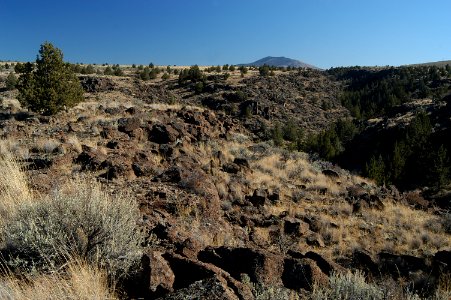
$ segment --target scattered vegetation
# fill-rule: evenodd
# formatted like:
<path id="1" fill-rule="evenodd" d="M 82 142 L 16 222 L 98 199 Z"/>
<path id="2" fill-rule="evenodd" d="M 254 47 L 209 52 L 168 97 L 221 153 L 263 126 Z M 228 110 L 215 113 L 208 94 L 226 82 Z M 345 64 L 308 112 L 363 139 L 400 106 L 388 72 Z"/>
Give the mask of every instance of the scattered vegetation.
<path id="1" fill-rule="evenodd" d="M 448 286 L 444 285 L 440 286 L 430 297 L 420 297 L 417 293 L 407 290 L 409 289 L 404 290 L 400 285 L 394 284 L 386 284 L 382 281 L 380 284 L 374 283 L 368 283 L 363 272 L 357 271 L 355 272 L 349 272 L 342 274 L 332 274 L 329 278 L 329 286 L 315 286 L 314 290 L 311 296 L 311 300 L 337 300 L 360 299 L 382 300 L 387 299 L 429 300 L 443 300 L 448 299 L 451 295 L 451 291 Z"/>
<path id="2" fill-rule="evenodd" d="M 439 84 L 442 77 L 448 77 L 449 73 L 445 67 L 440 68 L 433 66 L 431 67 L 413 67 L 387 68 L 379 70 L 364 69 L 359 67 L 341 68 L 334 68 L 328 71 L 338 79 L 347 81 L 349 83 L 341 97 L 341 101 L 344 106 L 349 109 L 353 116 L 359 119 L 367 119 L 390 113 L 395 106 L 417 99 L 432 97 L 439 99 L 446 93 L 447 87 L 446 85 Z"/>

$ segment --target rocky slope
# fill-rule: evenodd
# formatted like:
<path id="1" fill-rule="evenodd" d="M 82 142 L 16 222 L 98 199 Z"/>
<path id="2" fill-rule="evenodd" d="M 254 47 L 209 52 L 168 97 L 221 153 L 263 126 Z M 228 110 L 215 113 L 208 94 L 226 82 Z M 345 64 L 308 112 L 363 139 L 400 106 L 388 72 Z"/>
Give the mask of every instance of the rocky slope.
<path id="1" fill-rule="evenodd" d="M 421 196 L 414 193 L 400 194 L 395 187 L 379 187 L 370 181 L 352 174 L 329 163 L 312 159 L 304 153 L 284 151 L 258 139 L 261 124 L 269 125 L 292 116 L 304 130 L 313 131 L 326 127 L 337 118 L 349 114 L 336 100 L 340 84 L 319 73 L 300 73 L 296 71 L 265 78 L 250 76 L 211 83 L 203 93 L 195 95 L 189 87 L 178 87 L 174 80 L 147 84 L 128 77 L 92 77 L 83 79 L 86 101 L 74 108 L 52 117 L 45 117 L 22 110 L 14 99 L 15 92 L 3 92 L 3 107 L 0 117 L 1 136 L 26 169 L 35 192 L 47 193 L 56 185 L 79 175 L 98 178 L 112 192 L 126 190 L 136 197 L 143 217 L 138 224 L 147 234 L 139 273 L 120 286 L 131 298 L 162 299 L 183 299 L 188 296 L 206 299 L 254 299 L 259 288 L 279 289 L 281 294 L 295 292 L 307 297 L 315 285 L 326 284 L 331 273 L 360 269 L 376 280 L 391 278 L 399 285 L 412 286 L 424 292 L 434 290 L 443 272 L 451 270 L 449 224 L 429 206 L 421 206 Z M 238 91 L 247 95 L 245 99 L 235 96 Z M 327 103 L 327 110 L 320 102 Z"/>

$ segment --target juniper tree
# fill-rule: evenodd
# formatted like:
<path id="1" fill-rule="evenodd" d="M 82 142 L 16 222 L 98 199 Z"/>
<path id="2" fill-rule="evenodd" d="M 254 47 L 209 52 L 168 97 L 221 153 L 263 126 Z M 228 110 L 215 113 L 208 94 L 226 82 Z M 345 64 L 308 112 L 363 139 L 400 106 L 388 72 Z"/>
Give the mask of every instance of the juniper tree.
<path id="1" fill-rule="evenodd" d="M 17 82 L 17 78 L 13 72 L 10 72 L 6 79 L 6 89 L 9 90 L 13 90 L 16 86 Z"/>
<path id="2" fill-rule="evenodd" d="M 19 92 L 19 100 L 22 105 L 33 111 L 48 115 L 52 115 L 65 108 L 74 106 L 83 99 L 83 91 L 80 82 L 72 70 L 70 64 L 63 61 L 63 54 L 61 50 L 55 47 L 50 42 L 45 42 L 40 48 L 36 61 L 36 70 L 30 62 L 19 68 L 21 74 L 17 84 Z"/>

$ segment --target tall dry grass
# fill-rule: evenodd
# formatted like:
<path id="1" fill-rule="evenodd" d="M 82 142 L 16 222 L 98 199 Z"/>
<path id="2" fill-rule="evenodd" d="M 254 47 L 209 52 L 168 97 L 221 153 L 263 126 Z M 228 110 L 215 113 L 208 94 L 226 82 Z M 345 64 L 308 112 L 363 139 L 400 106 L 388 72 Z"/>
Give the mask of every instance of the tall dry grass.
<path id="1" fill-rule="evenodd" d="M 118 299 L 113 290 L 108 287 L 108 281 L 107 274 L 94 266 L 78 261 L 69 264 L 66 273 L 55 273 L 51 275 L 40 275 L 28 278 L 28 280 L 21 280 L 14 276 L 10 275 L 0 279 L 0 299 L 15 300 L 28 300 L 35 299 L 58 300 L 62 299 L 75 300 L 95 300 Z"/>
<path id="2" fill-rule="evenodd" d="M 7 220 L 14 215 L 19 207 L 24 204 L 31 204 L 33 201 L 33 197 L 28 185 L 27 178 L 17 161 L 10 151 L 8 144 L 4 141 L 0 141 L 0 228 L 3 227 L 5 220 Z"/>

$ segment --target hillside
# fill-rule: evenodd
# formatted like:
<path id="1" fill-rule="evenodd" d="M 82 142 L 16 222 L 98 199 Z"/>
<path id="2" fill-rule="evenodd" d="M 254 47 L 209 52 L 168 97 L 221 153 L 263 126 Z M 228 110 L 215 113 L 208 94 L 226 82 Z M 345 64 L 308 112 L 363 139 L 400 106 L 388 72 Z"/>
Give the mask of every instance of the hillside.
<path id="1" fill-rule="evenodd" d="M 443 61 L 431 62 L 415 64 L 409 65 L 412 66 L 428 66 L 445 67 L 446 65 L 450 65 L 451 67 L 451 60 L 447 60 Z"/>
<path id="2" fill-rule="evenodd" d="M 13 176 L 0 177 L 1 202 L 0 213 L 5 220 L 23 215 L 7 214 L 12 207 L 2 204 L 8 199 L 20 206 L 25 199 L 49 199 L 62 190 L 70 195 L 80 193 L 79 180 L 95 180 L 116 204 L 123 193 L 140 209 L 136 225 L 145 237 L 139 247 L 143 254 L 125 275 L 114 282 L 118 298 L 173 299 L 324 299 L 329 283 L 340 282 L 344 285 L 367 280 L 362 286 L 375 290 L 377 295 L 391 295 L 392 299 L 405 299 L 417 293 L 424 297 L 447 292 L 441 284 L 451 270 L 451 216 L 431 203 L 418 191 L 400 191 L 393 185 L 378 185 L 373 181 L 319 158 L 317 154 L 304 152 L 306 140 L 332 128 L 336 121 L 358 119 L 366 126 L 348 142 L 360 142 L 370 128 L 381 130 L 402 125 L 412 111 L 424 107 L 449 122 L 449 105 L 442 104 L 449 98 L 426 102 L 406 101 L 402 104 L 381 105 L 369 111 L 360 106 L 360 118 L 355 116 L 357 104 L 342 97 L 363 87 L 364 80 L 380 78 L 371 72 L 350 70 L 304 70 L 276 71 L 274 76 L 260 76 L 257 70 L 251 69 L 241 77 L 240 71 L 203 72 L 201 77 L 193 66 L 188 78 L 161 72 L 154 79 L 142 80 L 136 75 L 141 70 L 127 67 L 121 76 L 78 74 L 84 90 L 84 102 L 53 116 L 45 116 L 24 110 L 17 100 L 18 90 L 6 90 L 5 80 L 11 69 L 0 72 L 1 112 L 0 174 L 26 175 L 22 185 L 4 183 Z M 21 275 L 29 258 L 37 260 L 35 251 L 21 252 L 2 240 L 0 254 L 8 259 L 1 263 Z M 84 254 L 95 241 L 77 224 L 71 245 L 76 244 Z M 345 148 L 342 153 L 352 155 L 367 153 L 362 148 Z M 12 152 L 20 167 L 12 168 L 7 154 Z M 62 210 L 64 196 L 58 196 L 56 208 Z M 436 83 L 427 81 L 426 86 L 436 92 Z M 444 75 L 440 86 L 450 87 Z M 412 99 L 419 95 L 417 89 L 412 89 Z M 37 264 L 44 276 L 48 270 Z M 100 74 L 107 66 L 97 66 Z M 435 130 L 449 126 L 443 122 Z M 128 256 L 121 252 L 118 260 Z M 373 121 L 377 116 L 385 121 Z M 56 217 L 50 213 L 44 219 Z M 66 227 L 72 225 L 61 220 Z"/>
<path id="3" fill-rule="evenodd" d="M 265 65 L 276 67 L 284 67 L 305 68 L 318 69 L 318 68 L 312 65 L 307 64 L 298 60 L 288 58 L 284 57 L 273 57 L 270 56 L 263 58 L 251 63 L 243 64 L 240 65 L 249 66 L 257 66 L 257 67 Z"/>

